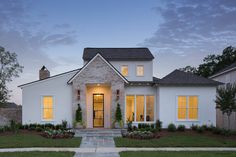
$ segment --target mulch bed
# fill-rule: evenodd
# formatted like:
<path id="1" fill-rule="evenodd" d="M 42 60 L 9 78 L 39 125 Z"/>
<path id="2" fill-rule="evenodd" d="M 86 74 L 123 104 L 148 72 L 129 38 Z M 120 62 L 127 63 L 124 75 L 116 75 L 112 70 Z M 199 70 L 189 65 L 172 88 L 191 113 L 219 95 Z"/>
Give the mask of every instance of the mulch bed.
<path id="1" fill-rule="evenodd" d="M 155 137 L 159 138 L 168 136 L 179 135 L 191 135 L 189 136 L 194 135 L 192 136 L 197 135 L 202 135 L 212 137 L 226 139 L 236 140 L 236 135 L 225 136 L 223 135 L 217 134 L 213 134 L 213 133 L 209 131 L 205 131 L 201 133 L 199 133 L 196 131 L 195 131 L 188 129 L 184 130 L 186 131 L 180 132 L 182 131 L 170 132 L 166 130 L 168 129 L 163 129 L 159 132 L 155 133 Z"/>

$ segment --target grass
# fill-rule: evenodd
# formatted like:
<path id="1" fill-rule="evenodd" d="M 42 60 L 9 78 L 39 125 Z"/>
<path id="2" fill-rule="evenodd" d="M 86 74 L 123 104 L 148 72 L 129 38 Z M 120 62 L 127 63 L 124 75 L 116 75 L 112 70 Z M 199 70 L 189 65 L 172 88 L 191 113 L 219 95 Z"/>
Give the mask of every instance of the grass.
<path id="1" fill-rule="evenodd" d="M 120 153 L 120 157 L 144 157 L 142 156 L 151 157 L 207 157 L 234 157 L 236 156 L 236 152 L 143 152 L 139 151 L 141 152 L 122 152 Z"/>
<path id="2" fill-rule="evenodd" d="M 77 137 L 69 139 L 48 139 L 43 137 L 39 135 L 29 134 L 19 134 L 21 133 L 13 135 L 0 136 L 0 148 L 11 148 L 30 147 L 78 147 L 80 146 L 81 138 Z"/>
<path id="3" fill-rule="evenodd" d="M 119 147 L 236 147 L 236 140 L 224 139 L 223 138 L 211 137 L 203 135 L 168 135 L 170 136 L 166 136 L 159 138 L 161 139 L 141 140 L 125 138 L 120 137 L 114 138 L 116 146 Z"/>
<path id="4" fill-rule="evenodd" d="M 0 153 L 0 156 L 3 157 L 33 157 L 31 156 L 36 157 L 73 157 L 75 153 L 73 152 L 8 152 L 4 153 Z"/>

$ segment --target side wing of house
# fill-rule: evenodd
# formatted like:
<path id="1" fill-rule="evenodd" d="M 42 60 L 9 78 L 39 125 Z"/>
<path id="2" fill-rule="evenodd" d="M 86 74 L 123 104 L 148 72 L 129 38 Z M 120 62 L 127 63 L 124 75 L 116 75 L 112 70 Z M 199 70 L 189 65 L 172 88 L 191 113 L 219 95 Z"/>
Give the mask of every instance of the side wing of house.
<path id="1" fill-rule="evenodd" d="M 22 89 L 22 120 L 23 124 L 38 123 L 42 124 L 44 123 L 61 124 L 62 120 L 66 120 L 72 127 L 72 91 L 71 86 L 66 83 L 77 71 L 73 71 L 68 73 L 49 78 L 20 86 Z"/>

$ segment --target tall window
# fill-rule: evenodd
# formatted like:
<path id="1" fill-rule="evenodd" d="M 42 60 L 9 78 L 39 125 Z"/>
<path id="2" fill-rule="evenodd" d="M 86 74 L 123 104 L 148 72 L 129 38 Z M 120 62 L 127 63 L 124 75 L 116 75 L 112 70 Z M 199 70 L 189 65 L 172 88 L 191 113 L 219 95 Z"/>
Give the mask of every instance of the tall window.
<path id="1" fill-rule="evenodd" d="M 135 103 L 134 100 L 134 96 L 126 96 L 126 119 L 129 121 L 134 121 L 134 107 Z"/>
<path id="2" fill-rule="evenodd" d="M 146 121 L 154 121 L 154 96 L 146 96 Z"/>
<path id="3" fill-rule="evenodd" d="M 121 74 L 124 76 L 128 76 L 128 65 L 122 65 L 121 68 Z"/>
<path id="4" fill-rule="evenodd" d="M 142 65 L 138 65 L 136 68 L 136 75 L 139 76 L 144 76 L 144 66 Z"/>
<path id="5" fill-rule="evenodd" d="M 144 121 L 144 96 L 136 96 L 136 121 Z"/>
<path id="6" fill-rule="evenodd" d="M 137 122 L 145 122 L 154 121 L 154 96 L 134 95 L 127 95 L 126 98 L 126 120 Z"/>
<path id="7" fill-rule="evenodd" d="M 45 96 L 43 97 L 42 108 L 43 106 L 42 110 L 42 114 L 43 120 L 52 120 L 53 118 L 53 97 L 51 96 Z"/>
<path id="8" fill-rule="evenodd" d="M 178 119 L 181 120 L 197 120 L 198 118 L 198 97 L 196 96 L 178 96 Z"/>

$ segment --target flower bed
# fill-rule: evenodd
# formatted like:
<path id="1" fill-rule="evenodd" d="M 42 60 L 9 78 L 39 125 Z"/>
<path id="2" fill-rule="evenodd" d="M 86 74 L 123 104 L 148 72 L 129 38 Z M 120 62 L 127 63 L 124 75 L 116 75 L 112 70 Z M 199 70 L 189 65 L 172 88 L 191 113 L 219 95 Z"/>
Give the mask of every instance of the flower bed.
<path id="1" fill-rule="evenodd" d="M 126 132 L 124 133 L 123 131 L 122 135 L 123 137 L 135 139 L 150 139 L 155 138 L 155 134 L 150 131 L 133 131 L 131 132 Z"/>
<path id="2" fill-rule="evenodd" d="M 59 130 L 61 129 L 57 130 L 49 129 L 50 130 L 45 130 L 41 135 L 46 138 L 57 139 L 69 138 L 73 138 L 75 134 L 72 130 Z"/>

